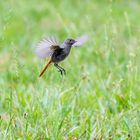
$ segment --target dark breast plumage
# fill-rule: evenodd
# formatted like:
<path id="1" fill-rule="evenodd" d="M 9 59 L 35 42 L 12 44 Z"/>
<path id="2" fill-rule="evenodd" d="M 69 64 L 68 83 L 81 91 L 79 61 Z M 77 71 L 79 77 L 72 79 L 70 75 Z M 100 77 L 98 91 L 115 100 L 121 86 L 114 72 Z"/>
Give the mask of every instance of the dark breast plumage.
<path id="1" fill-rule="evenodd" d="M 52 62 L 57 63 L 63 60 L 68 56 L 69 52 L 66 53 L 65 49 L 61 48 L 56 50 L 55 50 L 53 54 L 52 55 L 51 60 L 52 58 Z"/>

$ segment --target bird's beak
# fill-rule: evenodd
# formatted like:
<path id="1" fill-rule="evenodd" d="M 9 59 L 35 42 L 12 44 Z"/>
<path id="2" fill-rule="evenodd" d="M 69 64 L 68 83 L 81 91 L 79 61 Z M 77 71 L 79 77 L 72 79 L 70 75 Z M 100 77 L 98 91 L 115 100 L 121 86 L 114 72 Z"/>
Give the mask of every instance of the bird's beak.
<path id="1" fill-rule="evenodd" d="M 76 40 L 75 39 L 73 45 L 78 41 Z"/>

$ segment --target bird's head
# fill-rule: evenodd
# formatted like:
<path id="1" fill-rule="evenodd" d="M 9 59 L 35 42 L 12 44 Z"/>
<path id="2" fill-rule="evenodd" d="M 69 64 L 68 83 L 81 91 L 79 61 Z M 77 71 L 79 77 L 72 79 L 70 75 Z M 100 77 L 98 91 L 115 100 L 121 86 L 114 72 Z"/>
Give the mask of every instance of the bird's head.
<path id="1" fill-rule="evenodd" d="M 65 44 L 71 46 L 75 43 L 76 43 L 76 40 L 72 39 L 68 38 L 70 39 L 65 40 Z"/>

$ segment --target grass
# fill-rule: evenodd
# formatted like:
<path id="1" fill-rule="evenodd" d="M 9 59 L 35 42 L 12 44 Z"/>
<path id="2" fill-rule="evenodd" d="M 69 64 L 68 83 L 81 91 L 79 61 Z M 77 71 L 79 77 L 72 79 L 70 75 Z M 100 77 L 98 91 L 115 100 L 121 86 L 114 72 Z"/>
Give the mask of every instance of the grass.
<path id="1" fill-rule="evenodd" d="M 139 18 L 140 6 L 139 0 L 129 1 L 103 0 L 67 1 L 65 0 L 61 1 L 57 0 L 51 1 L 26 1 L 9 0 L 7 1 L 1 1 L 0 8 L 0 72 L 0 139 L 7 140 L 7 139 L 48 140 L 73 140 L 78 139 L 82 140 L 103 139 L 123 140 L 132 139 L 136 140 L 140 138 L 140 65 L 139 66 L 140 58 L 140 27 L 139 29 L 140 22 Z M 67 37 L 74 38 L 84 34 L 90 35 L 90 40 L 82 48 L 73 48 L 69 58 L 60 64 L 67 70 L 67 75 L 62 78 L 53 66 L 48 69 L 42 78 L 38 77 L 39 73 L 48 60 L 39 60 L 34 53 L 34 46 L 45 36 L 55 36 L 59 38 L 61 43 Z"/>

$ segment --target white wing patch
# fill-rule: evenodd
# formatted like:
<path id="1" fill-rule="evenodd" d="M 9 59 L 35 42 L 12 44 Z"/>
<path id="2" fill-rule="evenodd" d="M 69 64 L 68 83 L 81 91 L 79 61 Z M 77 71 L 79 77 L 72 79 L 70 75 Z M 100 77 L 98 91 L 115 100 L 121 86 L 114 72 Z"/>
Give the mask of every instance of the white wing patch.
<path id="1" fill-rule="evenodd" d="M 89 36 L 88 35 L 84 35 L 80 37 L 79 36 L 76 40 L 76 43 L 73 44 L 73 46 L 81 46 L 82 45 L 89 40 Z"/>
<path id="2" fill-rule="evenodd" d="M 54 46 L 58 46 L 59 44 L 57 40 L 55 38 L 51 37 L 52 38 L 48 38 L 44 39 L 40 42 L 38 44 L 36 48 L 35 52 L 39 58 L 43 58 L 50 57 L 52 54 L 54 50 L 51 48 Z"/>

